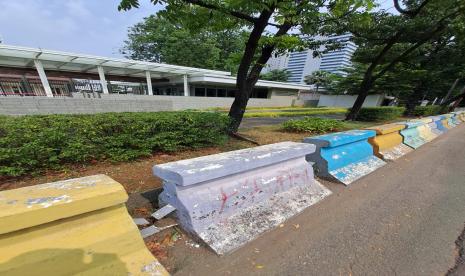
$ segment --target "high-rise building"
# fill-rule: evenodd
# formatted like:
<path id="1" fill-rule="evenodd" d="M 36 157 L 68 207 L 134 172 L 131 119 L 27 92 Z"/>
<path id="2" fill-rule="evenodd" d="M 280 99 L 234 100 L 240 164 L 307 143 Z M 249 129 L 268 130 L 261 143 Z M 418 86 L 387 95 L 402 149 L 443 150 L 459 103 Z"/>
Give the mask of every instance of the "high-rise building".
<path id="1" fill-rule="evenodd" d="M 343 70 L 345 68 L 351 66 L 351 58 L 357 47 L 350 39 L 352 35 L 350 34 L 345 34 L 343 35 L 330 37 L 329 39 L 336 41 L 342 44 L 339 49 L 325 53 L 320 57 L 313 57 L 313 50 L 308 50 L 297 52 L 293 52 L 276 57 L 271 58 L 264 69 L 264 73 L 276 69 L 286 69 L 291 73 L 288 82 L 299 83 L 304 83 L 304 77 L 315 71 L 320 70 L 338 74 L 346 74 Z"/>

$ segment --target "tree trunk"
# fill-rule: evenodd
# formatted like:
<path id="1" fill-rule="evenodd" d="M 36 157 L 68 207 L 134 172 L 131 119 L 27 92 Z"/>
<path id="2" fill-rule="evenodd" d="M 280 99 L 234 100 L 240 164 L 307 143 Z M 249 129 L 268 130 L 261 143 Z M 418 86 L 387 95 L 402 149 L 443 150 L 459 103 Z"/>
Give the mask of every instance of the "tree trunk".
<path id="1" fill-rule="evenodd" d="M 373 85 L 373 81 L 371 80 L 371 76 L 365 75 L 364 79 L 361 84 L 359 92 L 355 102 L 350 111 L 347 115 L 345 119 L 346 120 L 356 120 L 358 114 L 367 96 Z"/>
<path id="2" fill-rule="evenodd" d="M 455 109 L 465 97 L 465 85 L 460 94 L 442 103 L 441 106 L 446 106 L 453 102 L 454 102 L 450 109 L 451 110 Z"/>
<path id="3" fill-rule="evenodd" d="M 229 133 L 236 133 L 242 121 L 244 115 L 251 91 L 247 90 L 244 86 L 244 91 L 237 91 L 237 93 L 235 99 L 232 104 L 228 115 L 230 118 L 230 122 L 229 127 L 228 129 Z"/>
<path id="4" fill-rule="evenodd" d="M 448 92 L 445 97 L 441 100 L 440 104 L 442 104 L 442 103 L 447 101 L 453 91 L 458 83 L 460 79 L 458 78 L 457 78 L 452 85 L 448 91 Z"/>
<path id="5" fill-rule="evenodd" d="M 405 114 L 410 115 L 412 115 L 416 107 L 423 96 L 423 93 L 419 92 L 422 91 L 424 88 L 422 82 L 420 81 L 421 82 L 417 85 L 415 87 L 410 95 L 408 96 L 406 104 L 406 109 Z"/>
<path id="6" fill-rule="evenodd" d="M 249 81 L 248 80 L 249 71 L 259 44 L 259 41 L 267 25 L 270 18 L 274 11 L 274 7 L 271 8 L 263 11 L 260 15 L 257 23 L 255 23 L 253 28 L 246 43 L 244 51 L 238 70 L 236 81 L 237 90 L 233 104 L 232 104 L 229 112 L 230 122 L 228 130 L 231 134 L 237 132 L 243 117 L 247 103 L 256 80 L 252 86 L 248 85 Z"/>

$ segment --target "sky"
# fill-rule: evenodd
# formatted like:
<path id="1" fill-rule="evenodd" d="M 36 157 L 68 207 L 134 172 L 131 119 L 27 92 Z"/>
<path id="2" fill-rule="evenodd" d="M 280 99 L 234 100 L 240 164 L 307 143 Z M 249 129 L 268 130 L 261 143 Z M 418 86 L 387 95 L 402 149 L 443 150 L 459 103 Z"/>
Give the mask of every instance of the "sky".
<path id="1" fill-rule="evenodd" d="M 127 36 L 127 28 L 143 20 L 143 18 L 155 13 L 161 7 L 156 7 L 147 0 L 140 0 L 140 8 L 120 13 L 117 9 L 120 0 L 0 0 L 0 39 L 4 44 L 40 48 L 109 57 L 123 57 L 119 52 Z M 378 0 L 383 8 L 392 8 L 392 0 Z"/>
<path id="2" fill-rule="evenodd" d="M 0 0 L 0 38 L 4 44 L 31 47 L 40 47 L 46 49 L 111 57 L 122 57 L 119 50 L 127 36 L 127 29 L 147 16 L 156 13 L 157 9 L 149 0 L 140 0 L 141 8 L 123 12 L 117 10 L 119 0 Z"/>

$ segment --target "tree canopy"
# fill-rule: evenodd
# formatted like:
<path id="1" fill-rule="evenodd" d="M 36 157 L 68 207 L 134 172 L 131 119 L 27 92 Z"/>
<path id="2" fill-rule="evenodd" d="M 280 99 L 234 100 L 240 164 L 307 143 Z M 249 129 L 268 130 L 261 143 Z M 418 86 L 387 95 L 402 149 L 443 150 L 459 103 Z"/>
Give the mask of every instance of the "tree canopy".
<path id="1" fill-rule="evenodd" d="M 328 72 L 320 70 L 318 70 L 311 73 L 311 74 L 304 77 L 304 81 L 306 84 L 310 84 L 315 86 L 316 88 L 316 92 L 318 92 L 320 87 L 324 87 L 327 91 L 333 91 L 333 87 L 335 83 L 339 81 L 340 77 L 338 75 Z"/>
<path id="2" fill-rule="evenodd" d="M 125 56 L 132 59 L 194 67 L 219 70 L 223 70 L 236 72 L 239 61 L 238 57 L 243 50 L 246 33 L 238 28 L 230 28 L 219 31 L 211 31 L 207 26 L 200 29 L 192 30 L 180 24 L 157 15 L 151 15 L 135 25 L 129 28 L 128 37 L 121 51 Z"/>
<path id="3" fill-rule="evenodd" d="M 391 73 L 397 68 L 411 71 L 404 73 L 416 76 L 421 70 L 425 74 L 425 69 L 410 63 L 412 56 L 430 57 L 418 54 L 421 50 L 435 49 L 434 44 L 440 43 L 442 36 L 455 28 L 463 28 L 465 3 L 459 0 L 411 0 L 400 3 L 399 0 L 393 0 L 399 14 L 394 14 L 381 10 L 370 14 L 371 19 L 368 24 L 347 25 L 341 24 L 340 27 L 353 33 L 355 42 L 359 47 L 354 56 L 352 61 L 366 65 L 363 76 L 355 92 L 358 96 L 346 119 L 355 119 L 366 97 L 386 74 Z M 420 87 L 416 86 L 413 90 L 419 91 Z M 420 58 L 416 62 L 425 63 Z M 417 96 L 419 92 L 412 92 Z M 399 62 L 404 64 L 399 67 Z M 428 52 L 433 55 L 437 53 Z"/>
<path id="4" fill-rule="evenodd" d="M 287 82 L 291 74 L 287 69 L 273 69 L 275 70 L 270 70 L 269 72 L 261 74 L 260 77 L 261 79 L 265 80 L 274 81 Z"/>
<path id="5" fill-rule="evenodd" d="M 207 26 L 213 31 L 219 31 L 234 28 L 245 29 L 248 33 L 237 71 L 236 87 L 238 91 L 229 112 L 231 123 L 229 128 L 231 132 L 236 132 L 241 122 L 249 99 L 262 70 L 266 63 L 273 54 L 279 54 L 288 51 L 308 49 L 317 49 L 326 41 L 315 39 L 319 36 L 332 35 L 346 32 L 336 28 L 338 24 L 362 24 L 367 18 L 367 13 L 373 6 L 373 0 L 315 0 L 309 1 L 263 0 L 151 0 L 152 3 L 163 5 L 164 9 L 158 12 L 158 15 L 195 30 Z M 119 10 L 126 10 L 139 7 L 139 0 L 121 0 Z"/>

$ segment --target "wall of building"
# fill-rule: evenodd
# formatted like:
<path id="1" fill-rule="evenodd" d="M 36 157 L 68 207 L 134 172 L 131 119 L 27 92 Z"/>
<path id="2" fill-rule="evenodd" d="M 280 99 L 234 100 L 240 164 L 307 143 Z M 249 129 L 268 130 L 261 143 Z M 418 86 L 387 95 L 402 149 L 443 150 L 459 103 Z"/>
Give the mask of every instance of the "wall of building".
<path id="1" fill-rule="evenodd" d="M 318 106 L 341 107 L 352 107 L 356 99 L 357 95 L 320 95 Z M 384 99 L 384 95 L 368 95 L 362 107 L 371 107 L 380 106 Z"/>
<path id="2" fill-rule="evenodd" d="M 67 97 L 59 98 L 35 97 L 17 97 L 13 96 L 0 98 L 0 114 L 9 115 L 55 114 L 85 114 L 111 112 L 146 112 L 169 111 L 192 109 L 202 109 L 218 107 L 230 107 L 234 99 L 223 97 L 195 97 L 173 96 L 122 95 L 101 95 L 101 98 L 84 98 L 80 93 L 71 98 Z M 276 96 L 268 99 L 261 99 L 255 98 L 249 100 L 249 106 L 262 107 L 291 106 L 296 98 L 296 96 Z"/>

